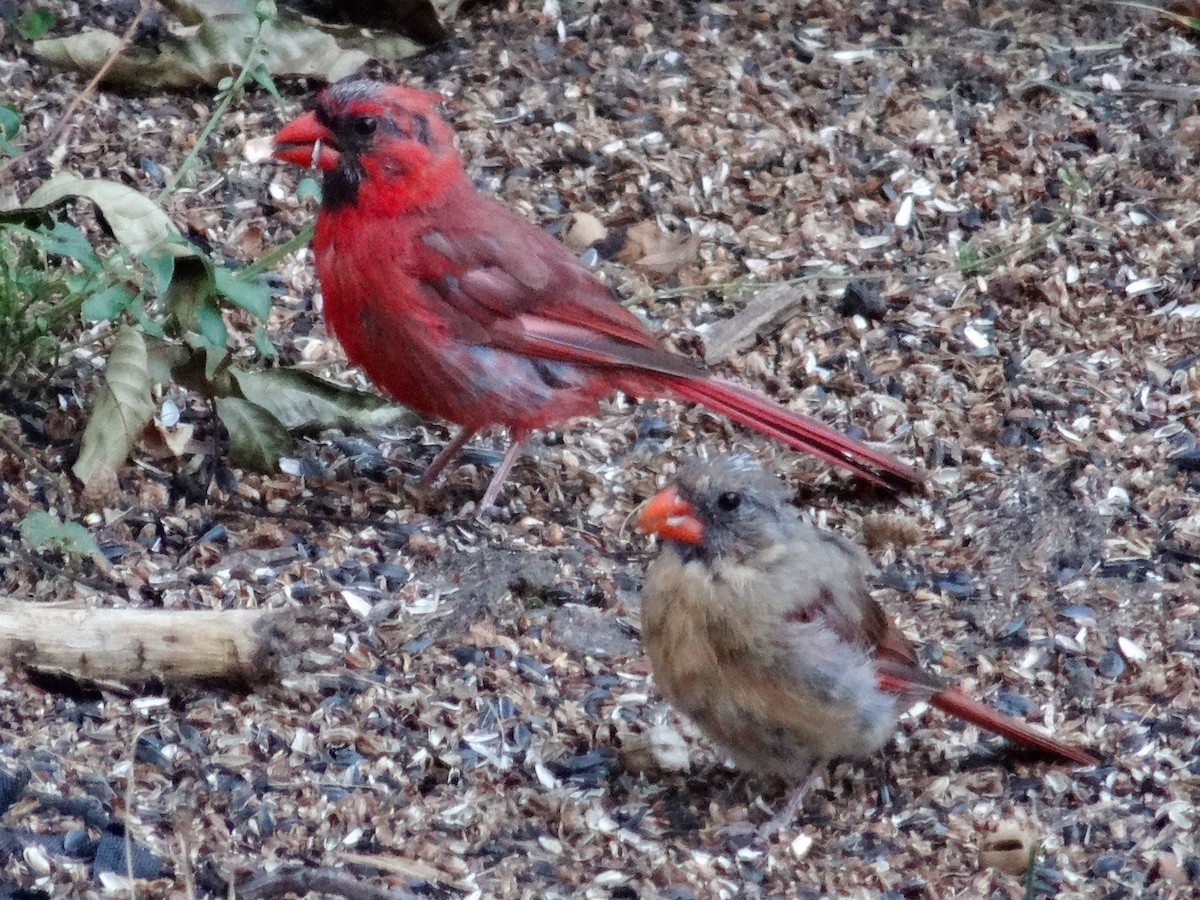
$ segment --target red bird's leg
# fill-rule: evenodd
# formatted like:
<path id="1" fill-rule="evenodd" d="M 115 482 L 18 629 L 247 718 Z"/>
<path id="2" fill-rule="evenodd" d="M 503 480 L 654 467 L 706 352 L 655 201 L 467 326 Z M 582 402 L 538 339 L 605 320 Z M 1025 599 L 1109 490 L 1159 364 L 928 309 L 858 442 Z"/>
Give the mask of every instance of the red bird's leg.
<path id="1" fill-rule="evenodd" d="M 480 511 L 491 508 L 494 504 L 513 465 L 524 449 L 524 440 L 514 438 L 497 469 L 477 508 Z"/>
<path id="2" fill-rule="evenodd" d="M 422 475 L 418 482 L 418 488 L 423 491 L 429 489 L 434 483 L 448 464 L 456 457 L 471 438 L 477 433 L 478 429 L 464 428 L 438 455 Z"/>

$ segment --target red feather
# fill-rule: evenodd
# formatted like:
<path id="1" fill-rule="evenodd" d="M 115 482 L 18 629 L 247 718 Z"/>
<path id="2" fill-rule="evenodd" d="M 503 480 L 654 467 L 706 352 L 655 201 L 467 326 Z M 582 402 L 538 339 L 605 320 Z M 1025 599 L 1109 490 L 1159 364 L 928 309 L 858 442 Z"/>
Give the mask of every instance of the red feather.
<path id="1" fill-rule="evenodd" d="M 944 712 L 963 719 L 1016 743 L 1032 747 L 1048 755 L 1081 765 L 1094 766 L 1100 762 L 1096 757 L 1084 750 L 1069 745 L 1012 718 L 970 697 L 955 687 L 947 687 L 927 697 L 927 703 Z M 891 672 L 879 672 L 878 685 L 882 691 L 909 696 L 915 691 L 913 682 Z"/>

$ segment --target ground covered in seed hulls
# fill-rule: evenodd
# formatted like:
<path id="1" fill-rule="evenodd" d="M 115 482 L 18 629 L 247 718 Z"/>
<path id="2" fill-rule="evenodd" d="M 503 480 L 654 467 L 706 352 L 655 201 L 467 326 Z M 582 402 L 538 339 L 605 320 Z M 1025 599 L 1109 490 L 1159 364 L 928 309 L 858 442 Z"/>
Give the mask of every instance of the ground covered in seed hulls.
<path id="1" fill-rule="evenodd" d="M 928 494 L 898 501 L 866 490 L 694 408 L 616 398 L 595 417 L 535 438 L 491 519 L 476 521 L 473 507 L 504 444 L 493 435 L 421 502 L 405 489 L 450 434 L 439 422 L 381 434 L 328 434 L 308 440 L 285 474 L 253 475 L 230 467 L 206 404 L 180 390 L 167 395 L 195 436 L 178 454 L 143 445 L 99 508 L 75 510 L 64 482 L 111 331 L 85 331 L 55 372 L 25 372 L 0 388 L 4 427 L 0 593 L 27 602 L 180 609 L 283 608 L 297 613 L 302 646 L 280 685 L 248 694 L 83 692 L 10 668 L 0 675 L 0 896 L 103 896 L 132 855 L 139 896 L 284 896 L 270 874 L 303 866 L 295 881 L 331 896 L 706 898 L 711 897 L 1192 896 L 1200 871 L 1193 829 L 1200 789 L 1198 688 L 1200 536 L 1200 249 L 1200 61 L 1186 31 L 1142 8 L 1083 2 L 633 2 L 521 4 L 463 14 L 450 45 L 384 75 L 448 94 L 472 175 L 532 220 L 574 236 L 600 272 L 673 346 L 812 414 L 924 464 Z M 775 466 L 822 522 L 868 542 L 881 567 L 881 598 L 932 666 L 992 702 L 1105 756 L 1096 771 L 1071 771 L 1015 756 L 1001 742 L 928 712 L 907 718 L 880 765 L 836 767 L 790 828 L 766 844 L 754 832 L 783 799 L 779 785 L 740 777 L 658 697 L 637 643 L 638 583 L 652 548 L 627 526 L 630 514 L 696 446 L 748 448 Z M 172 195 L 169 214 L 232 259 L 248 261 L 297 232 L 315 211 L 292 193 L 303 172 L 242 159 L 246 140 L 271 134 L 283 120 L 265 93 L 226 115 L 195 189 Z M 63 154 L 26 160 L 3 188 L 10 204 L 57 170 L 126 181 L 154 196 L 212 109 L 205 94 L 124 97 L 98 92 L 83 103 Z M 270 332 L 286 361 L 359 383 L 322 327 L 311 259 L 301 252 L 282 265 Z M 36 141 L 83 86 L 21 54 L 0 64 L 2 91 Z M 16 522 L 36 507 L 80 515 L 111 564 L 82 570 L 22 546 Z M 793 289 L 769 316 L 748 317 L 757 284 L 787 280 Z M 128 19 L 125 5 L 83 5 L 81 17 Z M 294 110 L 310 86 L 281 85 Z"/>

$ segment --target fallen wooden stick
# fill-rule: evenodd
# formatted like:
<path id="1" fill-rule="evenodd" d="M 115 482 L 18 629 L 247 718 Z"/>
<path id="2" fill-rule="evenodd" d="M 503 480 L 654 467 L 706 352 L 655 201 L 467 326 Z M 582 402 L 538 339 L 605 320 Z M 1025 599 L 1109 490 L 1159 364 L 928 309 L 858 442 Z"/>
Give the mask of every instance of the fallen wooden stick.
<path id="1" fill-rule="evenodd" d="M 0 665 L 63 673 L 78 679 L 129 684 L 152 682 L 174 685 L 222 686 L 242 690 L 277 678 L 280 661 L 289 651 L 289 615 L 278 610 L 185 611 L 63 607 L 0 598 Z"/>

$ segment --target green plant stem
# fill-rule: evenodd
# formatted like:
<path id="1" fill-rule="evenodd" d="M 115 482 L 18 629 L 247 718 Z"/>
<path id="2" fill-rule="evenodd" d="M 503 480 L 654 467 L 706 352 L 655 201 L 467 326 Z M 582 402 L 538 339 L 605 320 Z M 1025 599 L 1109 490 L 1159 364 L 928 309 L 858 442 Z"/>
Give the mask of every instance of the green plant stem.
<path id="1" fill-rule="evenodd" d="M 241 280 L 251 279 L 268 270 L 283 258 L 308 244 L 312 237 L 315 229 L 314 223 L 310 223 L 300 232 L 283 244 L 275 248 L 264 256 L 237 272 L 235 277 Z"/>
<path id="2" fill-rule="evenodd" d="M 193 165 L 212 132 L 227 111 L 234 99 L 242 94 L 242 89 L 253 68 L 258 65 L 256 59 L 262 40 L 262 36 L 267 20 L 260 19 L 241 69 L 206 123 L 189 153 L 158 196 L 156 202 L 160 204 L 177 188 L 185 175 Z"/>
<path id="3" fill-rule="evenodd" d="M 1064 226 L 1074 218 L 1068 212 L 1059 216 L 1045 227 L 1025 240 L 980 256 L 978 259 L 956 268 L 964 276 L 978 275 L 1021 251 L 1034 251 L 1041 248 L 1054 236 L 1061 232 Z"/>
<path id="4" fill-rule="evenodd" d="M 1023 877 L 1025 900 L 1035 900 L 1040 884 L 1038 877 L 1038 867 L 1039 849 L 1036 844 L 1030 847 L 1026 870 Z"/>

